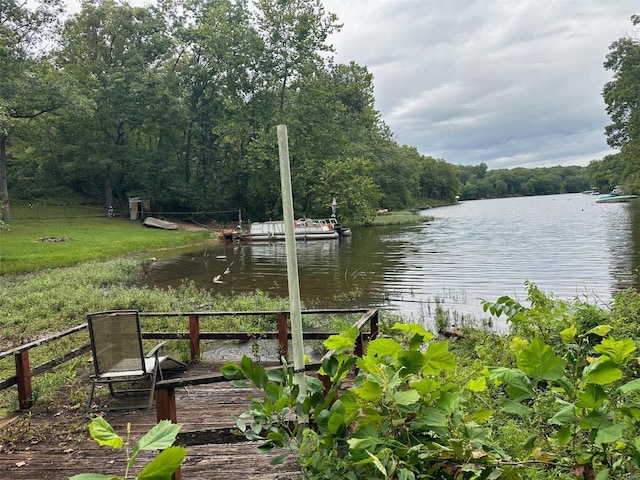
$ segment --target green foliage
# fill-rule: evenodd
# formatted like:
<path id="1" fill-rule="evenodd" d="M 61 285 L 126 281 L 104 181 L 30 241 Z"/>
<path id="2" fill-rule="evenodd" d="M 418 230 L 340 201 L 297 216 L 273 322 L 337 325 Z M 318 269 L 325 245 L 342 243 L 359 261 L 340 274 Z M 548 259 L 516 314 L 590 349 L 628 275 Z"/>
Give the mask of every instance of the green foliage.
<path id="1" fill-rule="evenodd" d="M 138 480 L 170 480 L 175 472 L 180 466 L 187 452 L 184 448 L 172 445 L 181 427 L 179 424 L 174 424 L 167 420 L 160 421 L 131 446 L 130 439 L 130 424 L 127 425 L 127 437 L 123 438 L 117 434 L 109 423 L 103 417 L 95 417 L 89 425 L 89 430 L 92 438 L 101 446 L 108 446 L 114 449 L 120 449 L 125 448 L 127 463 L 125 472 L 123 477 L 91 473 L 81 474 L 72 476 L 69 480 L 98 480 L 134 478 Z M 137 476 L 131 478 L 130 474 L 141 451 L 154 451 L 160 450 L 159 454 L 152 460 L 146 464 Z"/>
<path id="2" fill-rule="evenodd" d="M 445 342 L 433 341 L 433 335 L 418 325 L 395 324 L 393 338 L 379 338 L 370 342 L 367 354 L 360 360 L 348 353 L 358 332 L 346 331 L 327 340 L 327 346 L 338 349 L 323 362 L 322 372 L 332 379 L 332 386 L 325 398 L 322 394 L 322 385 L 314 378 L 307 378 L 311 387 L 305 396 L 300 398 L 290 370 L 285 367 L 277 375 L 269 374 L 246 358 L 236 367 L 227 366 L 228 370 L 241 373 L 263 392 L 262 398 L 253 400 L 248 411 L 237 420 L 238 429 L 250 439 L 263 439 L 261 450 L 267 451 L 279 446 L 296 453 L 307 478 L 314 479 L 357 478 L 479 478 L 480 474 L 492 478 L 513 469 L 507 466 L 497 468 L 497 461 L 504 457 L 493 445 L 489 430 L 481 425 L 482 415 L 465 417 L 466 394 L 462 388 L 440 380 L 446 372 L 455 370 L 456 363 Z M 353 386 L 341 392 L 341 386 L 345 376 L 356 364 L 359 371 Z M 286 421 L 291 413 L 309 415 L 309 424 Z"/>
<path id="3" fill-rule="evenodd" d="M 472 334 L 452 350 L 419 325 L 399 323 L 384 329 L 385 335 L 370 341 L 365 357 L 356 360 L 351 353 L 357 333 L 352 328 L 327 340 L 326 346 L 334 352 L 324 360 L 321 372 L 332 380 L 332 386 L 325 397 L 317 380 L 309 377 L 310 390 L 302 397 L 288 367 L 269 373 L 246 357 L 239 365 L 226 365 L 227 374 L 248 379 L 262 393 L 236 422 L 238 429 L 249 438 L 262 441 L 261 450 L 270 451 L 279 447 L 295 455 L 308 479 L 362 478 L 449 479 L 506 478 L 512 479 L 577 478 L 589 479 L 636 478 L 640 471 L 640 381 L 630 366 L 638 363 L 636 340 L 618 335 L 618 328 L 608 312 L 576 300 L 561 302 L 528 283 L 530 308 L 505 296 L 483 305 L 494 315 L 506 314 L 514 332 L 508 336 Z M 359 369 L 352 386 L 344 387 L 343 380 L 355 365 Z M 619 306 L 627 311 L 640 305 L 636 297 Z M 295 422 L 293 415 L 309 420 Z M 275 462 L 282 461 L 287 455 L 275 457 Z"/>
<path id="4" fill-rule="evenodd" d="M 419 154 L 413 147 L 399 146 L 376 110 L 373 77 L 365 65 L 335 63 L 329 37 L 342 27 L 320 0 L 273 1 L 162 2 L 145 8 L 112 1 L 82 3 L 80 10 L 68 16 L 56 15 L 60 1 L 20 3 L 9 1 L 0 36 L 0 79 L 0 138 L 12 134 L 0 165 L 9 164 L 8 190 L 25 198 L 68 197 L 125 210 L 130 195 L 152 200 L 157 212 L 202 212 L 197 215 L 229 222 L 240 208 L 244 218 L 259 220 L 281 217 L 275 124 L 283 123 L 289 126 L 294 200 L 297 215 L 327 216 L 333 191 L 338 195 L 340 214 L 348 225 L 369 221 L 375 208 L 411 208 L 431 194 L 441 201 L 452 201 L 459 189 L 454 166 Z M 38 45 L 43 34 L 51 51 L 47 59 L 34 58 L 28 46 Z M 49 34 L 55 18 L 62 18 L 58 36 Z M 35 116 L 27 125 L 17 116 Z"/>
<path id="5" fill-rule="evenodd" d="M 601 183 L 592 183 L 588 168 L 577 166 L 565 166 L 543 167 L 528 169 L 520 167 L 509 169 L 499 169 L 487 171 L 485 163 L 475 166 L 457 165 L 458 175 L 462 183 L 461 196 L 462 200 L 529 195 L 546 195 L 564 193 L 576 193 L 591 189 L 595 185 L 600 188 Z"/>

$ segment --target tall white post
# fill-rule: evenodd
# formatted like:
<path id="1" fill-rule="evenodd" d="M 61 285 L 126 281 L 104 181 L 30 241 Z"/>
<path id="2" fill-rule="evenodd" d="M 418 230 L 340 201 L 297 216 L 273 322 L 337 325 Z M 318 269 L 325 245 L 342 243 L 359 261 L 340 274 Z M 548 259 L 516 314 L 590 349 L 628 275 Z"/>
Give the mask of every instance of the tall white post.
<path id="1" fill-rule="evenodd" d="M 293 198 L 292 193 L 287 129 L 286 125 L 278 125 L 277 130 L 283 210 L 283 215 L 285 230 L 286 255 L 287 259 L 288 286 L 291 316 L 290 315 L 294 366 L 294 379 L 300 390 L 300 395 L 306 395 L 306 383 L 304 371 L 304 357 L 303 338 L 297 258 L 294 224 Z"/>

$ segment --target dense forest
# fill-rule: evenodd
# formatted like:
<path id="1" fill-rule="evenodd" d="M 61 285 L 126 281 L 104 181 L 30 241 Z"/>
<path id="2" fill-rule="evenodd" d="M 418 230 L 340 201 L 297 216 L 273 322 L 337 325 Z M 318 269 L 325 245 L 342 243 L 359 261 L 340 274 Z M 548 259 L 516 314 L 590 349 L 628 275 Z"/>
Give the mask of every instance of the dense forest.
<path id="1" fill-rule="evenodd" d="M 337 17 L 323 8 L 322 0 L 164 0 L 143 8 L 112 0 L 86 0 L 76 14 L 64 14 L 60 0 L 40 0 L 32 3 L 4 0 L 0 5 L 0 184 L 4 221 L 11 221 L 9 194 L 14 201 L 59 200 L 125 207 L 132 196 L 151 200 L 155 212 L 205 212 L 213 217 L 239 211 L 252 220 L 281 217 L 276 125 L 288 126 L 295 214 L 326 217 L 332 197 L 337 196 L 340 216 L 351 224 L 368 223 L 378 208 L 400 209 L 424 205 L 427 199 L 443 202 L 496 196 L 550 194 L 609 187 L 629 173 L 623 138 L 611 144 L 622 149 L 621 157 L 595 161 L 588 167 L 560 167 L 487 171 L 486 165 L 462 166 L 421 154 L 415 147 L 398 144 L 376 109 L 372 75 L 364 65 L 337 63 L 328 36 L 342 28 Z M 638 42 L 623 38 L 632 44 L 618 55 L 625 58 Z M 611 59 L 613 71 L 623 68 Z"/>

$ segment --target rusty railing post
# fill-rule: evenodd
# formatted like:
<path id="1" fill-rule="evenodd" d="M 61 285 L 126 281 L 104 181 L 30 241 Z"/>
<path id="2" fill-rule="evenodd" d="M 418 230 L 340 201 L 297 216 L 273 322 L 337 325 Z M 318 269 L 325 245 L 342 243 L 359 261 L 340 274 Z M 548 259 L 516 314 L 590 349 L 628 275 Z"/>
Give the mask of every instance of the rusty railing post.
<path id="1" fill-rule="evenodd" d="M 282 358 L 288 359 L 288 320 L 286 312 L 280 312 L 278 315 L 278 338 L 280 350 L 280 362 L 282 362 Z"/>
<path id="2" fill-rule="evenodd" d="M 156 390 L 155 396 L 156 398 L 156 413 L 157 421 L 165 420 L 169 420 L 173 423 L 177 423 L 177 416 L 175 396 L 175 388 L 162 388 Z"/>
<path id="3" fill-rule="evenodd" d="M 157 389 L 155 393 L 156 407 L 156 414 L 157 422 L 164 420 L 168 420 L 177 425 L 177 416 L 175 396 L 175 389 L 173 388 L 167 389 L 163 388 L 161 389 Z M 179 466 L 178 468 L 174 473 L 172 477 L 173 480 L 182 480 L 181 470 Z"/>
<path id="4" fill-rule="evenodd" d="M 191 361 L 195 363 L 200 362 L 201 357 L 200 342 L 200 330 L 199 315 L 189 315 L 189 337 L 190 347 Z"/>
<path id="5" fill-rule="evenodd" d="M 27 349 L 15 354 L 16 375 L 18 392 L 19 408 L 22 409 L 27 409 L 33 406 L 32 388 L 30 367 L 29 360 L 29 352 Z"/>

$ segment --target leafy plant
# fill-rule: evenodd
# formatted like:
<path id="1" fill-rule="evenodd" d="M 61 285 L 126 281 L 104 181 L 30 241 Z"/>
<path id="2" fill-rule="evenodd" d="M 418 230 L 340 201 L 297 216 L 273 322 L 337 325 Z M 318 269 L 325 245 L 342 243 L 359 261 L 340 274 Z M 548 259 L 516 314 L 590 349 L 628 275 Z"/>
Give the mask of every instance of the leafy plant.
<path id="1" fill-rule="evenodd" d="M 533 418 L 536 423 L 528 448 L 529 458 L 538 461 L 553 459 L 555 465 L 565 465 L 575 476 L 586 479 L 635 478 L 640 471 L 640 396 L 640 382 L 630 365 L 637 364 L 636 344 L 632 338 L 616 339 L 612 334 L 614 330 L 609 324 L 594 324 L 600 320 L 609 320 L 609 315 L 579 301 L 565 302 L 547 296 L 531 283 L 528 298 L 531 302 L 530 309 L 507 297 L 502 297 L 495 303 L 484 302 L 485 309 L 497 314 L 506 313 L 513 328 L 520 335 L 511 335 L 510 349 L 515 359 L 515 366 L 487 367 L 484 372 L 492 387 L 501 392 L 496 401 L 503 411 L 528 422 Z"/>
<path id="2" fill-rule="evenodd" d="M 486 310 L 494 315 L 507 314 L 514 333 L 507 336 L 490 335 L 470 348 L 465 337 L 457 351 L 477 356 L 459 364 L 445 342 L 440 342 L 420 325 L 398 323 L 380 330 L 386 335 L 369 342 L 366 355 L 358 360 L 352 354 L 358 331 L 350 328 L 324 342 L 333 355 L 323 360 L 321 373 L 330 378 L 332 386 L 324 396 L 318 379 L 308 378 L 310 389 L 302 396 L 287 365 L 276 371 L 268 371 L 245 357 L 239 365 L 227 364 L 223 370 L 230 377 L 248 379 L 261 393 L 235 422 L 239 431 L 252 440 L 262 440 L 261 452 L 283 447 L 286 452 L 273 458 L 276 464 L 294 452 L 307 478 L 314 480 L 344 479 L 541 479 L 545 478 L 597 480 L 638 478 L 640 471 L 640 382 L 631 366 L 638 363 L 634 339 L 615 337 L 613 327 L 603 322 L 611 318 L 609 313 L 579 301 L 559 301 L 529 284 L 529 308 L 506 296 L 493 303 L 485 302 Z M 354 366 L 359 370 L 351 386 L 345 383 L 345 376 Z"/>
<path id="3" fill-rule="evenodd" d="M 153 427 L 134 444 L 130 450 L 130 424 L 127 425 L 127 435 L 126 440 L 117 435 L 111 425 L 103 417 L 95 417 L 88 427 L 92 438 L 102 446 L 109 446 L 115 449 L 125 448 L 127 463 L 125 472 L 123 477 L 93 473 L 88 473 L 71 476 L 69 480 L 113 480 L 134 478 L 138 480 L 170 480 L 173 474 L 180 466 L 187 452 L 184 448 L 172 445 L 182 425 L 172 423 L 167 420 L 162 420 Z M 162 450 L 153 460 L 146 464 L 139 474 L 135 478 L 129 475 L 137 459 L 140 452 L 147 450 Z"/>
<path id="4" fill-rule="evenodd" d="M 316 379 L 308 377 L 310 387 L 306 396 L 300 396 L 289 368 L 268 372 L 245 357 L 239 365 L 227 364 L 223 370 L 230 377 L 245 376 L 264 395 L 252 401 L 248 411 L 236 420 L 237 429 L 252 440 L 263 439 L 260 451 L 268 451 L 278 446 L 298 454 L 298 460 L 308 479 L 408 479 L 428 478 L 451 479 L 495 478 L 514 469 L 506 464 L 499 466 L 499 461 L 506 458 L 493 445 L 490 431 L 481 425 L 488 417 L 486 410 L 468 414 L 464 410 L 465 392 L 452 383 L 439 381 L 443 374 L 457 367 L 446 342 L 433 341 L 433 335 L 417 324 L 407 325 L 398 323 L 392 327 L 398 338 L 379 338 L 370 342 L 367 353 L 362 359 L 351 356 L 357 332 L 354 328 L 327 339 L 326 346 L 335 353 L 323 361 L 321 373 L 330 377 L 332 386 L 325 397 L 322 393 L 322 384 Z M 352 387 L 342 390 L 344 377 L 356 365 L 359 372 Z M 308 423 L 295 422 L 293 415 L 309 417 Z M 286 453 L 274 458 L 275 462 L 284 461 Z"/>

